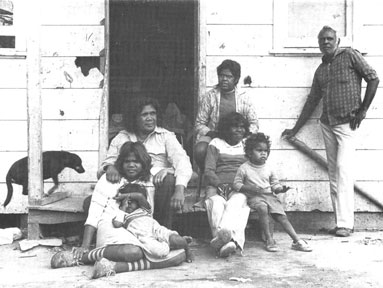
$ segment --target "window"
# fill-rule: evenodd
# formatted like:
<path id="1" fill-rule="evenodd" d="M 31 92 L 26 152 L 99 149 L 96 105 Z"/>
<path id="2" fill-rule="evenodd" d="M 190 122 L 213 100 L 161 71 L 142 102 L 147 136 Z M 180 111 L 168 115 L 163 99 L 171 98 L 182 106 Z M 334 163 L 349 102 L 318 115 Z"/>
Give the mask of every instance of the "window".
<path id="1" fill-rule="evenodd" d="M 272 53 L 312 53 L 316 54 L 320 53 L 318 48 L 317 35 L 321 28 L 325 25 L 330 26 L 336 30 L 341 42 L 341 47 L 352 47 L 352 18 L 353 0 L 274 0 L 274 45 Z"/>
<path id="2" fill-rule="evenodd" d="M 21 55 L 25 54 L 26 49 L 25 36 L 22 29 L 21 24 L 23 17 L 22 18 L 21 1 L 19 0 L 0 0 L 0 55 Z"/>

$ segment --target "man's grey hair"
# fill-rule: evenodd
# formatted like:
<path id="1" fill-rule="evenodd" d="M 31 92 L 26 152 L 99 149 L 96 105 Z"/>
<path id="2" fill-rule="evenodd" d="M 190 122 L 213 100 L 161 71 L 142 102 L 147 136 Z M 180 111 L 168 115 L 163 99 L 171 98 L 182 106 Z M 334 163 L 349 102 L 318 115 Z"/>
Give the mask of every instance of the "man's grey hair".
<path id="1" fill-rule="evenodd" d="M 329 31 L 333 32 L 336 38 L 338 38 L 337 35 L 337 31 L 331 27 L 329 26 L 323 26 L 323 27 L 320 31 L 318 35 L 318 39 L 319 39 L 320 35 L 325 32 Z"/>

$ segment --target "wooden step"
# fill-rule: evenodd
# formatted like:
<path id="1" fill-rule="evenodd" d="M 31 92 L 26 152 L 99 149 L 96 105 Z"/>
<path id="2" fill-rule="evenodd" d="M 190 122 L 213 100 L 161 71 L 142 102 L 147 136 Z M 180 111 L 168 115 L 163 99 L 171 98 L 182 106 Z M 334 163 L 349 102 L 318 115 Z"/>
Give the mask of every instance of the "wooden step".
<path id="1" fill-rule="evenodd" d="M 206 210 L 203 205 L 203 200 L 205 196 L 205 191 L 204 186 L 201 190 L 201 191 L 200 195 L 197 195 L 198 191 L 197 192 L 197 187 L 188 187 L 186 191 L 185 192 L 185 200 L 184 205 L 182 209 L 182 211 L 177 211 L 178 214 L 190 213 L 199 212 L 206 212 Z M 251 210 L 250 214 L 249 219 L 258 219 L 258 216 L 255 210 Z"/>
<path id="2" fill-rule="evenodd" d="M 58 200 L 58 201 L 44 205 L 31 205 L 29 206 L 29 210 L 52 211 L 66 212 L 77 213 L 83 213 L 83 209 L 82 207 L 84 199 L 88 196 L 74 196 Z"/>
<path id="3" fill-rule="evenodd" d="M 58 224 L 63 223 L 85 221 L 87 216 L 84 212 L 82 207 L 85 196 L 81 197 L 70 197 L 62 199 L 56 202 L 44 205 L 34 205 L 28 207 L 28 239 L 39 239 L 41 234 L 40 227 L 41 224 Z"/>

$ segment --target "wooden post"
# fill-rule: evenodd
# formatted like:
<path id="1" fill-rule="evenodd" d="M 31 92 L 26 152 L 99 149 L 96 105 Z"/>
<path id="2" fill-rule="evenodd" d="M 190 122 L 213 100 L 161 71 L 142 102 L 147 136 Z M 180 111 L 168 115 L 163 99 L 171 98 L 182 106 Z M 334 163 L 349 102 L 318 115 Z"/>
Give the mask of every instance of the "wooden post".
<path id="1" fill-rule="evenodd" d="M 27 1 L 28 9 L 27 42 L 27 98 L 28 120 L 28 172 L 29 176 L 28 181 L 28 186 L 29 196 L 28 198 L 29 206 L 38 203 L 42 197 L 43 193 L 42 164 L 42 133 L 41 92 L 40 73 L 41 75 L 40 42 L 40 0 L 35 1 Z M 40 232 L 38 223 L 28 223 L 28 239 L 38 239 Z"/>
<path id="2" fill-rule="evenodd" d="M 293 136 L 294 137 L 287 138 L 290 144 L 291 144 L 295 147 L 300 151 L 308 156 L 317 163 L 325 169 L 328 170 L 328 167 L 327 160 L 315 151 L 308 147 L 305 143 Z M 357 193 L 365 198 L 374 204 L 382 210 L 383 210 L 383 203 L 381 202 L 375 197 L 371 194 L 367 192 L 360 187 L 355 183 L 354 185 L 354 189 Z"/>
<path id="3" fill-rule="evenodd" d="M 110 16 L 109 11 L 109 0 L 105 0 L 105 13 L 104 26 L 105 30 L 104 55 L 105 56 L 100 59 L 104 58 L 105 62 L 104 77 L 103 86 L 103 90 L 100 109 L 99 136 L 99 167 L 104 159 L 105 159 L 109 141 L 108 133 L 109 127 L 109 73 L 110 69 L 109 54 L 110 56 L 109 47 L 109 34 L 110 36 L 109 27 Z"/>
<path id="4" fill-rule="evenodd" d="M 197 58 L 198 63 L 197 64 L 198 69 L 197 78 L 198 76 L 197 86 L 195 90 L 197 93 L 195 100 L 195 117 L 196 113 L 200 96 L 205 94 L 206 90 L 206 53 L 207 41 L 206 36 L 207 38 L 206 15 L 206 5 L 205 1 L 198 1 L 198 35 L 196 41 L 197 49 L 198 53 Z"/>

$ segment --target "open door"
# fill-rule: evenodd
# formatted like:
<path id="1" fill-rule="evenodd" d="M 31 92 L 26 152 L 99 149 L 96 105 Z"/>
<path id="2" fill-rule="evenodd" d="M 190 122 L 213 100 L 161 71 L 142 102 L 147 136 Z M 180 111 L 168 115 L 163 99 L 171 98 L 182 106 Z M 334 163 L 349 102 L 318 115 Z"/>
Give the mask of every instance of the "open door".
<path id="1" fill-rule="evenodd" d="M 144 96 L 149 96 L 157 99 L 161 105 L 165 128 L 175 132 L 190 156 L 192 156 L 192 124 L 194 120 L 195 111 L 196 86 L 198 81 L 196 65 L 197 61 L 197 30 L 198 24 L 197 1 L 126 1 L 109 1 L 109 54 L 110 63 L 109 72 L 109 140 L 123 128 L 123 108 L 127 101 Z M 173 115 L 176 111 L 179 117 L 175 124 Z"/>

